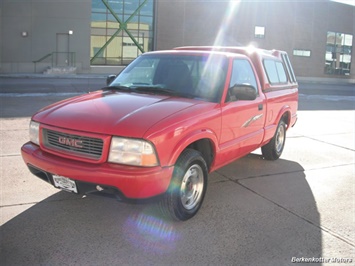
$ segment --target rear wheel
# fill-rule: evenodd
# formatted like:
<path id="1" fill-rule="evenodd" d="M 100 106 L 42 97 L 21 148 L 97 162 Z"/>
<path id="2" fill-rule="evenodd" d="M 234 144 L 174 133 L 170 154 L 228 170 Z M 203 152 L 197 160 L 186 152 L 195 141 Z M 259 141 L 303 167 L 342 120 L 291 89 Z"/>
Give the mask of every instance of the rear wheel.
<path id="1" fill-rule="evenodd" d="M 268 160 L 274 160 L 278 159 L 281 155 L 283 151 L 285 145 L 286 135 L 286 126 L 285 121 L 281 120 L 278 125 L 277 129 L 274 136 L 269 143 L 265 145 L 261 148 L 263 157 Z"/>
<path id="2" fill-rule="evenodd" d="M 164 213 L 176 220 L 187 220 L 193 217 L 198 211 L 202 204 L 207 186 L 207 180 L 208 172 L 206 163 L 200 152 L 192 149 L 186 149 L 180 156 L 175 166 L 171 183 L 169 189 L 160 203 L 161 208 Z"/>

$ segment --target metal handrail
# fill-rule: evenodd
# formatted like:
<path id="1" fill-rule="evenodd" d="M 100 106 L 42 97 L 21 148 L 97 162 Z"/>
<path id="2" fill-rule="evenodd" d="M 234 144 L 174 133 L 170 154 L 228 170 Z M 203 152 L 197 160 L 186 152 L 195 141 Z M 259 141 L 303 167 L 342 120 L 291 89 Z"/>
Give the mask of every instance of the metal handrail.
<path id="1" fill-rule="evenodd" d="M 50 53 L 37 60 L 33 61 L 33 63 L 37 63 L 42 61 L 49 57 L 50 56 L 52 56 L 52 53 Z"/>
<path id="2" fill-rule="evenodd" d="M 33 61 L 34 65 L 34 73 L 37 73 L 37 63 L 41 62 L 49 57 L 53 55 L 53 53 L 50 53 L 37 60 Z"/>
<path id="3" fill-rule="evenodd" d="M 76 64 L 76 53 L 74 52 L 53 52 L 44 56 L 37 60 L 31 62 L 35 63 L 34 64 L 34 72 L 37 73 L 37 63 L 39 63 L 50 57 L 51 57 L 51 65 L 49 65 L 53 68 L 54 66 L 58 66 L 58 55 L 67 55 L 67 66 L 75 66 Z"/>

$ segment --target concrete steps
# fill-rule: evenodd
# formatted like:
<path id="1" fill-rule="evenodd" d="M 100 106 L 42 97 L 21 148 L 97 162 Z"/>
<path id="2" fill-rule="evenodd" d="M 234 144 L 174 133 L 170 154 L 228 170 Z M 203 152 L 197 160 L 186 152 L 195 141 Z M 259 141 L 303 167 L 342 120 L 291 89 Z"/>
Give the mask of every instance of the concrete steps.
<path id="1" fill-rule="evenodd" d="M 42 73 L 45 74 L 64 74 L 62 75 L 69 74 L 76 74 L 77 68 L 75 67 L 49 67 Z"/>

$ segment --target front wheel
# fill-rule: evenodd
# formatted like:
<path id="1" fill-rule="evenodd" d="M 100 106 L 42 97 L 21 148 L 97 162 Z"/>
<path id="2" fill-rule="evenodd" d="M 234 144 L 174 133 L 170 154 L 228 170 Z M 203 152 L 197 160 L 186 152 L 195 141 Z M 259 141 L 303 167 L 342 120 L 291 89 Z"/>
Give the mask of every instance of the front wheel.
<path id="1" fill-rule="evenodd" d="M 171 183 L 169 188 L 163 199 L 161 200 L 160 205 L 163 213 L 167 214 L 175 220 L 179 220 L 183 221 L 192 218 L 198 211 L 202 204 L 206 192 L 208 171 L 206 163 L 200 152 L 192 149 L 186 149 L 179 157 L 175 166 Z"/>
<path id="2" fill-rule="evenodd" d="M 286 135 L 286 125 L 285 123 L 282 119 L 279 123 L 274 136 L 270 141 L 270 142 L 262 147 L 261 148 L 263 157 L 268 160 L 277 160 L 281 155 L 285 145 Z"/>

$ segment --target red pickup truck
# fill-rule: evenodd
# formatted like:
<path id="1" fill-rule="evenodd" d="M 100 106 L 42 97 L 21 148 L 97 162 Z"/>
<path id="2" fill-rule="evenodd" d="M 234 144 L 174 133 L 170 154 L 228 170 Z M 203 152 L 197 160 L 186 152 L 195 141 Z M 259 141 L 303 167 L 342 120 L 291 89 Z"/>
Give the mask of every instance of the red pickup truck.
<path id="1" fill-rule="evenodd" d="M 158 196 L 162 211 L 177 220 L 187 220 L 197 213 L 204 199 L 209 173 L 261 147 L 264 159 L 275 160 L 279 158 L 284 148 L 287 129 L 294 125 L 297 119 L 298 95 L 298 85 L 287 54 L 281 51 L 233 47 L 207 47 L 182 47 L 167 51 L 149 52 L 141 55 L 129 65 L 103 89 L 59 102 L 42 109 L 33 116 L 30 123 L 30 141 L 22 146 L 22 156 L 29 169 L 33 174 L 58 188 L 75 193 L 98 193 L 113 195 L 123 200 L 139 200 Z"/>

